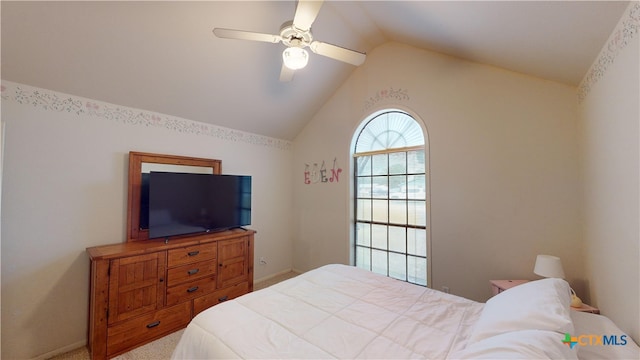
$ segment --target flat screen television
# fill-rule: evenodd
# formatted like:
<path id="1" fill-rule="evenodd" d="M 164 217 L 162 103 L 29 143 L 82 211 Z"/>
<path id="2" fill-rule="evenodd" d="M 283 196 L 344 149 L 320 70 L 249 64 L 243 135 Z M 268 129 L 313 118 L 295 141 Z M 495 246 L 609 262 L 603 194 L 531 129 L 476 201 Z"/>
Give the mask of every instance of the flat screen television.
<path id="1" fill-rule="evenodd" d="M 150 172 L 148 183 L 148 220 L 149 238 L 168 238 L 174 236 L 225 230 L 250 225 L 251 221 L 251 176 L 235 175 L 222 175 L 158 172 Z"/>

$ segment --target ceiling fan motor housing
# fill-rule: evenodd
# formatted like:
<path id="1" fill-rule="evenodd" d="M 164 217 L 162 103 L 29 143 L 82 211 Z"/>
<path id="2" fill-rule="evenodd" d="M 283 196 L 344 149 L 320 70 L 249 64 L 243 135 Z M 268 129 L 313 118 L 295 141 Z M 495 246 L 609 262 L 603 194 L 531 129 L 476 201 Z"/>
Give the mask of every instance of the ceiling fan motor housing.
<path id="1" fill-rule="evenodd" d="M 288 21 L 283 23 L 280 30 L 280 35 L 282 39 L 283 44 L 289 47 L 299 47 L 303 48 L 309 46 L 313 39 L 313 37 L 310 30 L 304 31 L 297 29 L 293 26 L 293 21 Z"/>

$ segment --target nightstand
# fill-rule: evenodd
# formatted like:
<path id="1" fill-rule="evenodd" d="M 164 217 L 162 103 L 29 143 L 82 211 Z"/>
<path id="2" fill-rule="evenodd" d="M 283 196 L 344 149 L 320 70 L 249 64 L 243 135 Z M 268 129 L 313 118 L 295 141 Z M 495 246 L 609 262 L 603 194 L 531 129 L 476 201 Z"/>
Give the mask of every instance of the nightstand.
<path id="1" fill-rule="evenodd" d="M 531 280 L 490 280 L 490 283 L 492 291 L 492 296 L 494 296 L 498 294 L 515 286 L 523 284 L 528 282 Z"/>

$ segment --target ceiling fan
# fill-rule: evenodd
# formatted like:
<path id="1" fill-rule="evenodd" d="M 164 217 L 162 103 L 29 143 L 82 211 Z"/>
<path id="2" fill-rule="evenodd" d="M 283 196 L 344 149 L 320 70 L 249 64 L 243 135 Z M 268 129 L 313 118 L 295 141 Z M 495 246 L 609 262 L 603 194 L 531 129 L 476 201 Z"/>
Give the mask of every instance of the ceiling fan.
<path id="1" fill-rule="evenodd" d="M 307 64 L 309 56 L 305 48 L 308 47 L 314 53 L 357 66 L 361 65 L 365 60 L 366 54 L 357 51 L 318 41 L 314 41 L 311 31 L 311 26 L 318 14 L 323 2 L 321 1 L 298 0 L 294 19 L 281 25 L 280 33 L 276 35 L 221 28 L 214 28 L 213 32 L 217 37 L 222 38 L 258 41 L 274 43 L 282 42 L 287 47 L 283 53 L 283 63 L 280 75 L 280 81 L 286 82 L 292 79 L 295 70 L 302 68 Z"/>

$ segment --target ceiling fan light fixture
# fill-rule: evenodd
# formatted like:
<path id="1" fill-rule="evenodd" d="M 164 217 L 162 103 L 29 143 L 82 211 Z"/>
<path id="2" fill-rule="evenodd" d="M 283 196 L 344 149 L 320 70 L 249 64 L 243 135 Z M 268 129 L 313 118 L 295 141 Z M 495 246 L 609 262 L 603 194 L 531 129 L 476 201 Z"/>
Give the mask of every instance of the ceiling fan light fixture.
<path id="1" fill-rule="evenodd" d="M 298 47 L 287 47 L 283 52 L 283 61 L 286 67 L 293 70 L 303 69 L 307 64 L 309 59 L 309 54 L 305 49 Z"/>

